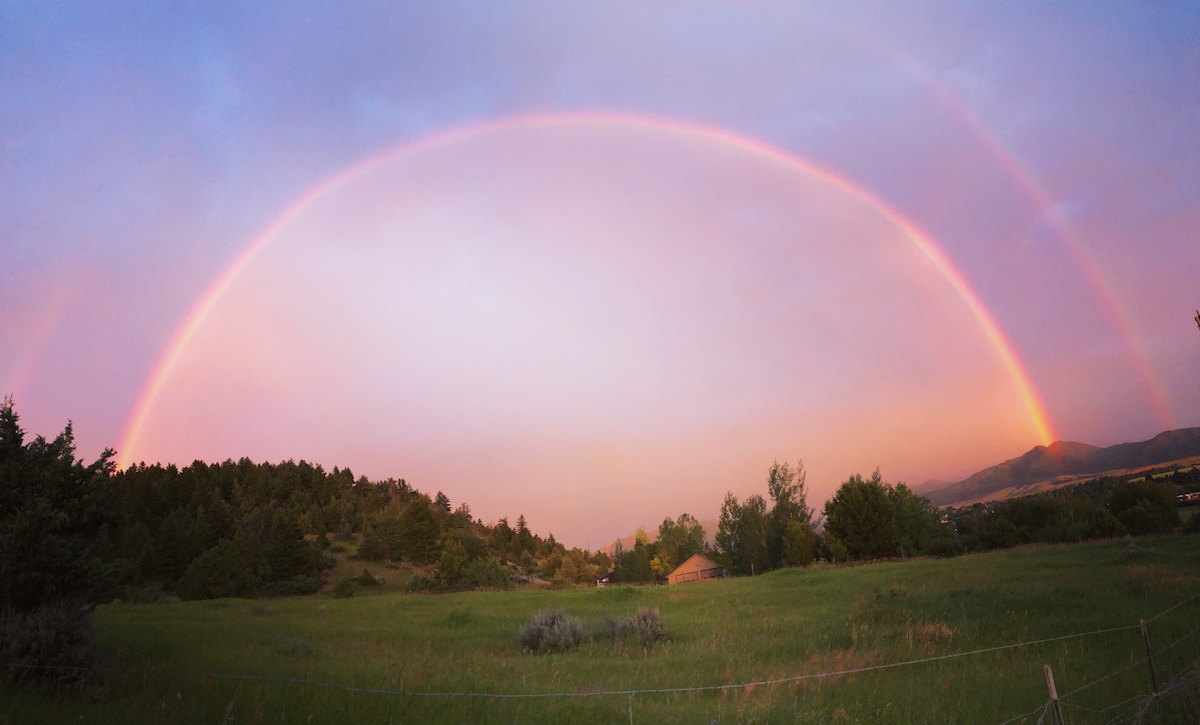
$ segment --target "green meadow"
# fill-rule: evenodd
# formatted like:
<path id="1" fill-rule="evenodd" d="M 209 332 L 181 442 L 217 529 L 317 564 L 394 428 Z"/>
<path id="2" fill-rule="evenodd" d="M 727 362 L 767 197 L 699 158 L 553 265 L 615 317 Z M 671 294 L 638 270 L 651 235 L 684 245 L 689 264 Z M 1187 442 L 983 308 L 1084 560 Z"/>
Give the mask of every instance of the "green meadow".
<path id="1" fill-rule="evenodd" d="M 1143 713 L 1150 723 L 1194 720 L 1200 703 L 1196 682 L 1200 635 L 1200 537 L 1175 537 L 1033 547 L 941 560 L 924 559 L 855 566 L 781 570 L 764 576 L 684 585 L 461 593 L 442 595 L 361 592 L 356 598 L 232 599 L 150 605 L 116 604 L 98 608 L 94 622 L 107 669 L 102 683 L 80 694 L 7 689 L 0 707 L 0 723 L 63 722 L 114 723 L 243 723 L 596 722 L 600 723 L 875 722 L 1033 723 L 1049 713 L 1044 665 L 1051 665 L 1067 723 L 1134 722 L 1153 688 L 1139 621 L 1146 618 L 1162 697 Z M 595 628 L 605 619 L 632 615 L 641 607 L 657 607 L 668 629 L 667 641 L 644 647 L 636 641 L 591 641 L 563 653 L 524 653 L 519 636 L 533 614 L 558 607 Z"/>

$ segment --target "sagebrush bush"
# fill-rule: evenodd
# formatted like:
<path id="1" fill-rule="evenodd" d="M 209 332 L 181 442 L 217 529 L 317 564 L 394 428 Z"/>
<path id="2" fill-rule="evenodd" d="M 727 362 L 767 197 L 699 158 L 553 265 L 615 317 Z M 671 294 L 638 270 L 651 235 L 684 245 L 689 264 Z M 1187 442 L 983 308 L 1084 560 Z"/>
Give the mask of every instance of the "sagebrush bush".
<path id="1" fill-rule="evenodd" d="M 596 629 L 593 635 L 595 639 L 600 640 L 615 641 L 618 636 L 619 622 L 610 617 L 606 616 L 602 619 L 601 624 Z"/>
<path id="2" fill-rule="evenodd" d="M 0 614 L 0 662 L 10 666 L 5 668 L 3 676 L 19 684 L 28 683 L 68 686 L 81 686 L 89 684 L 96 677 L 90 669 L 97 664 L 98 652 L 95 643 L 90 615 L 81 607 L 63 602 L 42 605 L 28 612 L 5 611 Z"/>
<path id="3" fill-rule="evenodd" d="M 580 619 L 566 615 L 561 609 L 542 612 L 534 616 L 522 635 L 521 640 L 524 647 L 535 652 L 540 650 L 561 651 L 572 649 L 584 642 L 588 636 L 587 627 Z"/>
<path id="4" fill-rule="evenodd" d="M 651 644 L 666 637 L 666 629 L 657 608 L 641 608 L 633 618 L 633 628 L 640 640 L 646 644 Z"/>
<path id="5" fill-rule="evenodd" d="M 644 644 L 652 644 L 666 637 L 666 628 L 657 609 L 653 608 L 642 608 L 635 615 L 617 620 L 608 617 L 604 618 L 596 633 L 596 638 L 611 641 L 636 638 Z"/>

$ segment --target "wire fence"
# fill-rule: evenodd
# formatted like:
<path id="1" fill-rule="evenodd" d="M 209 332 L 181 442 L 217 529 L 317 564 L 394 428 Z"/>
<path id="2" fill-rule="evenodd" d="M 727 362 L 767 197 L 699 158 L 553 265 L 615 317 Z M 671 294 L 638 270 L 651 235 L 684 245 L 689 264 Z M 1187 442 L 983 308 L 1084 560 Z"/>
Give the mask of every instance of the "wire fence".
<path id="1" fill-rule="evenodd" d="M 0 669 L 27 671 L 52 671 L 254 682 L 294 685 L 356 694 L 411 698 L 514 700 L 538 700 L 576 698 L 627 697 L 630 722 L 633 718 L 633 698 L 643 696 L 747 690 L 758 687 L 814 681 L 916 666 L 1053 643 L 1142 629 L 1143 625 L 1139 623 L 920 658 L 881 664 L 733 683 L 659 688 L 639 688 L 511 693 L 507 692 L 445 691 L 360 687 L 307 678 L 214 672 L 102 666 L 78 667 L 21 663 L 0 663 Z M 1132 670 L 1148 666 L 1146 661 L 1136 661 L 1077 687 L 1057 697 L 1057 703 L 1069 712 L 1085 713 L 1090 722 L 1102 717 L 1105 724 L 1141 722 L 1165 698 L 1177 692 L 1200 691 L 1200 651 L 1199 647 L 1196 656 L 1182 670 L 1173 674 L 1156 692 L 1150 691 L 1102 708 L 1095 708 L 1068 700 Z M 1036 707 L 998 723 L 1004 725 L 1027 722 L 1036 715 L 1035 723 L 1054 722 L 1054 698 L 1049 698 Z M 1157 658 L 1190 639 L 1200 640 L 1200 627 L 1196 627 L 1165 646 L 1146 653 L 1149 659 Z M 1143 621 L 1148 625 L 1200 598 L 1198 593 Z"/>

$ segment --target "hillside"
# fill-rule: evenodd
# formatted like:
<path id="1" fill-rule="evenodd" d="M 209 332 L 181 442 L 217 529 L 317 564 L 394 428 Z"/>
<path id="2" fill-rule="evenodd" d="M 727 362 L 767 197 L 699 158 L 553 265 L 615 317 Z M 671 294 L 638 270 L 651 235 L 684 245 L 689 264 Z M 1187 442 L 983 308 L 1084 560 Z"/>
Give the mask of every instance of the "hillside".
<path id="1" fill-rule="evenodd" d="M 938 505 L 958 504 L 984 499 L 1007 490 L 1018 491 L 1066 477 L 1070 479 L 1078 476 L 1153 466 L 1200 455 L 1200 427 L 1165 431 L 1147 441 L 1119 444 L 1103 448 L 1080 443 L 1059 441 L 1047 446 L 1038 446 L 1021 456 L 983 470 L 964 480 L 927 493 L 931 501 Z"/>

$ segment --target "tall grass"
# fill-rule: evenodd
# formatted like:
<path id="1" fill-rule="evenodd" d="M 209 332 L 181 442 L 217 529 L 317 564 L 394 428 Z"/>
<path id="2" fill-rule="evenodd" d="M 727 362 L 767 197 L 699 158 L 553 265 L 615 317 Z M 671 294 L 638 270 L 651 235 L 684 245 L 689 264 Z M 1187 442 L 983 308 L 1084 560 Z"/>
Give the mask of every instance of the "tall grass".
<path id="1" fill-rule="evenodd" d="M 145 672 L 109 672 L 106 695 L 98 702 L 33 691 L 0 692 L 0 722 L 238 722 L 630 722 L 667 722 L 1001 722 L 1047 702 L 1043 664 L 1051 664 L 1060 694 L 1083 688 L 1064 700 L 1075 722 L 1104 722 L 1103 708 L 1150 692 L 1149 674 L 1138 623 L 1200 593 L 1200 539 L 1175 537 L 1138 542 L 1154 553 L 1132 556 L 1123 542 L 1029 548 L 957 558 L 779 571 L 762 577 L 659 587 L 465 593 L 448 595 L 386 595 L 349 599 L 314 597 L 266 601 L 222 600 L 161 605 L 115 605 L 98 609 L 95 630 L 108 667 Z M 530 653 L 521 644 L 521 633 L 535 613 L 560 609 L 594 628 L 646 608 L 657 608 L 669 636 L 648 646 L 635 639 L 593 639 L 568 652 Z M 1160 653 L 1154 662 L 1163 681 L 1200 663 L 1200 598 L 1150 622 L 1151 642 Z M 310 680 L 342 687 L 414 693 L 491 693 L 517 695 L 707 687 L 811 676 L 790 682 L 700 691 L 506 699 L 353 692 L 300 682 L 204 677 L 203 673 Z M 953 655 L 1037 640 L 1052 641 L 961 656 Z M 1056 638 L 1118 627 L 1129 629 L 1077 638 Z M 865 670 L 912 660 L 919 664 Z"/>

